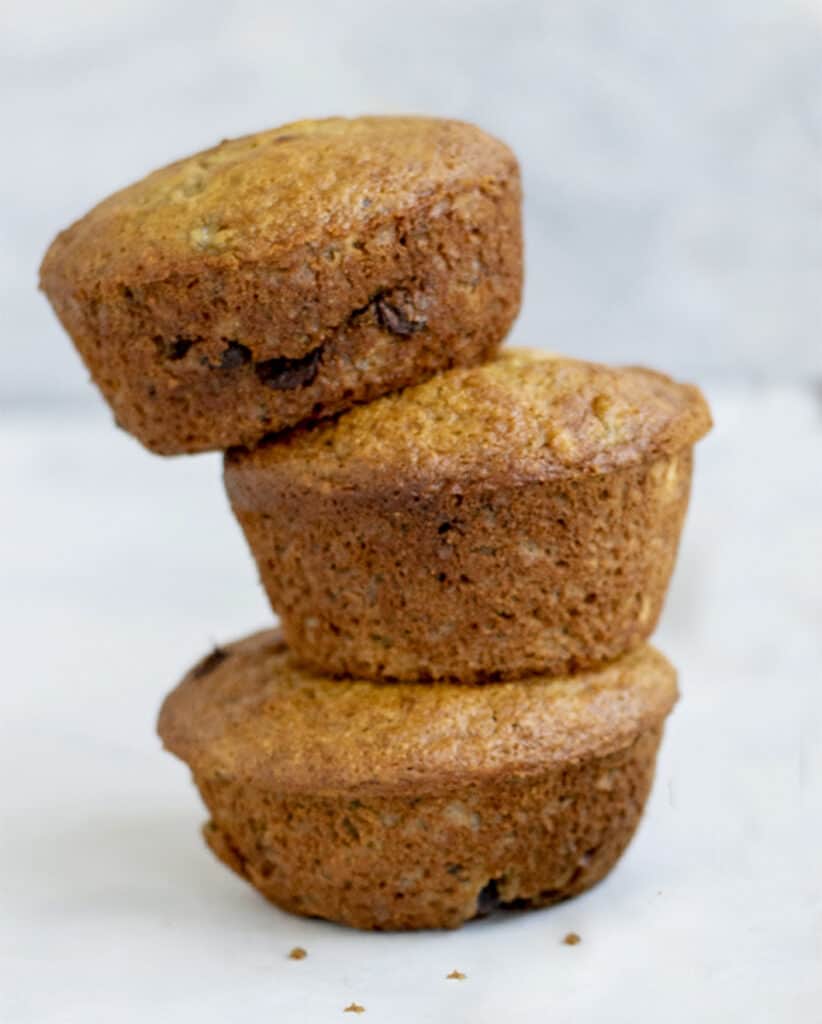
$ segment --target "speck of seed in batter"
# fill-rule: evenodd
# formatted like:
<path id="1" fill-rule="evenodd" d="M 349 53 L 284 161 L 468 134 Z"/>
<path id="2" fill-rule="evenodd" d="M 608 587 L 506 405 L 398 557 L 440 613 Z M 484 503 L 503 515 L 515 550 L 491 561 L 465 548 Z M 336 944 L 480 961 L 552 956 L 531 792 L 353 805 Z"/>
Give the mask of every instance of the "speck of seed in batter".
<path id="1" fill-rule="evenodd" d="M 568 932 L 562 940 L 564 944 L 571 946 L 578 945 L 581 941 L 581 937 L 577 933 L 573 932 Z"/>
<path id="2" fill-rule="evenodd" d="M 290 959 L 295 960 L 301 960 L 306 958 L 308 954 L 304 948 L 300 947 L 295 947 L 291 949 L 288 955 Z"/>
<path id="3" fill-rule="evenodd" d="M 462 972 L 455 969 L 450 972 L 447 976 L 447 979 L 460 980 L 465 980 L 467 976 Z"/>
<path id="4" fill-rule="evenodd" d="M 344 1008 L 344 1012 L 349 1012 L 359 1014 L 365 1013 L 365 1007 L 355 1002 L 351 1002 L 348 1006 Z"/>

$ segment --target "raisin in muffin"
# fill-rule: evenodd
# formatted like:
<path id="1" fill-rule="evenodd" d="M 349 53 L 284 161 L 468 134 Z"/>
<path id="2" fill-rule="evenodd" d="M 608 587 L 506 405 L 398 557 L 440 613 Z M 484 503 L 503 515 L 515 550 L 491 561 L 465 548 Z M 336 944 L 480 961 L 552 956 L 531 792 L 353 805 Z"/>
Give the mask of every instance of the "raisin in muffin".
<path id="1" fill-rule="evenodd" d="M 289 911 L 371 929 L 451 928 L 498 907 L 541 907 L 582 892 L 602 878 L 616 862 L 636 828 L 651 785 L 663 723 L 676 698 L 675 672 L 660 654 L 646 645 L 603 669 L 566 678 L 537 677 L 481 687 L 327 679 L 297 667 L 277 631 L 270 630 L 215 651 L 194 668 L 164 703 L 158 727 L 166 747 L 188 764 L 211 817 L 204 835 L 216 854 L 276 904 Z"/>
<path id="2" fill-rule="evenodd" d="M 637 646 L 653 632 L 674 562 L 689 494 L 693 444 L 711 425 L 708 409 L 698 390 L 646 369 L 608 367 L 534 353 L 509 351 L 485 366 L 446 372 L 420 385 L 347 412 L 333 422 L 293 431 L 253 449 L 228 452 L 224 475 L 231 502 L 256 559 L 261 579 L 293 650 L 308 665 L 324 673 L 401 680 L 450 678 L 464 683 L 539 673 L 558 674 L 600 664 Z"/>
<path id="3" fill-rule="evenodd" d="M 509 148 L 469 124 L 411 116 L 302 121 L 228 142 L 163 168 L 102 202 L 56 238 L 43 261 L 40 283 L 121 425 L 156 453 L 174 454 L 249 444 L 267 434 L 423 380 L 446 367 L 475 364 L 490 356 L 507 332 L 519 308 L 522 272 L 519 171 Z"/>

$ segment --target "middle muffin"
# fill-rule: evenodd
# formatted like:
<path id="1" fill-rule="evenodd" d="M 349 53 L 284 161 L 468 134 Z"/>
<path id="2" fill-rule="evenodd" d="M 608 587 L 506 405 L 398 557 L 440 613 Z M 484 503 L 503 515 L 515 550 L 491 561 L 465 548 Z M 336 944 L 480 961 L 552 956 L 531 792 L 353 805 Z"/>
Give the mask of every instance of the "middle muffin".
<path id="1" fill-rule="evenodd" d="M 251 451 L 236 448 L 226 455 L 225 479 L 232 506 L 246 534 L 274 610 L 279 614 L 288 644 L 302 661 L 324 673 L 382 679 L 451 679 L 463 682 L 515 678 L 534 673 L 561 674 L 599 664 L 638 646 L 654 629 L 672 570 L 689 493 L 693 443 L 710 428 L 710 415 L 699 390 L 648 370 L 613 368 L 511 349 L 487 366 L 449 371 L 421 385 L 390 395 L 312 428 L 297 429 Z"/>

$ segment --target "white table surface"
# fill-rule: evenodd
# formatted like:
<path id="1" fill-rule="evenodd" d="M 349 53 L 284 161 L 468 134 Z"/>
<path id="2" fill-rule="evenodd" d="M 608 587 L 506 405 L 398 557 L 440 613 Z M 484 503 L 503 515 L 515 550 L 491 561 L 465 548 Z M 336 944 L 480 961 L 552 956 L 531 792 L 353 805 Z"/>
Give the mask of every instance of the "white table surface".
<path id="1" fill-rule="evenodd" d="M 814 390 L 725 387 L 709 388 L 718 426 L 700 450 L 691 512 L 658 643 L 681 669 L 682 700 L 669 724 L 648 814 L 633 845 L 611 877 L 586 896 L 546 911 L 487 919 L 454 933 L 364 934 L 279 913 L 212 858 L 197 833 L 204 814 L 183 765 L 162 752 L 153 730 L 157 705 L 186 667 L 210 647 L 271 621 L 248 555 L 222 495 L 218 458 L 152 459 L 97 412 L 64 410 L 11 411 L 0 419 L 2 618 L 0 898 L 0 1020 L 2 1024 L 262 1021 L 519 1022 L 818 1022 L 822 1017 L 822 669 L 822 399 Z M 309 958 L 295 963 L 286 956 L 293 945 L 306 947 Z M 342 1012 L 353 999 L 367 1008 L 362 1018 Z M 560 940 L 571 929 L 583 938 L 574 948 Z M 445 979 L 454 967 L 468 975 L 463 982 Z"/>

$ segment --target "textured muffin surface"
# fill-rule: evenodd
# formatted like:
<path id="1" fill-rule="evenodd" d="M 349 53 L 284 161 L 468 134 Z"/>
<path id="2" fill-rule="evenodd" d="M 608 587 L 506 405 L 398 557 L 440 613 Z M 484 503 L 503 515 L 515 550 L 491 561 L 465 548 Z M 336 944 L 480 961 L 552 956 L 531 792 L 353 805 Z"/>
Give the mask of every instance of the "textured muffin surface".
<path id="1" fill-rule="evenodd" d="M 544 672 L 558 674 L 607 662 L 641 643 L 655 627 L 672 570 L 690 487 L 693 443 L 709 428 L 710 415 L 699 391 L 647 370 L 613 368 L 514 350 L 481 367 L 450 372 L 342 415 L 336 421 L 286 433 L 252 451 L 232 450 L 225 460 L 225 480 L 233 508 L 245 532 L 273 607 L 280 616 L 288 643 L 304 661 L 321 671 L 383 679 L 450 678 L 464 683 Z"/>
<path id="2" fill-rule="evenodd" d="M 516 159 L 502 143 L 461 122 L 409 117 L 309 120 L 229 142 L 166 167 L 107 199 L 56 238 L 40 269 L 42 285 L 121 424 L 159 452 L 193 451 L 255 441 L 262 435 L 420 380 L 445 367 L 481 361 L 500 343 L 518 309 L 521 280 L 520 186 Z"/>
<path id="3" fill-rule="evenodd" d="M 196 666 L 165 702 L 158 727 L 166 747 L 188 763 L 212 818 L 205 831 L 209 844 L 222 859 L 283 908 L 368 928 L 452 927 L 498 906 L 543 906 L 581 891 L 600 879 L 617 860 L 637 825 L 650 785 L 663 721 L 676 699 L 675 672 L 661 655 L 647 646 L 603 670 L 566 679 L 540 678 L 474 688 L 437 684 L 386 684 L 328 679 L 298 668 L 277 632 L 269 630 L 215 652 Z"/>
<path id="4" fill-rule="evenodd" d="M 167 747 L 197 769 L 235 773 L 285 792 L 342 793 L 369 791 L 396 793 L 465 785 L 467 781 L 537 774 L 587 755 L 604 755 L 630 745 L 645 729 L 657 726 L 671 708 L 676 692 L 673 670 L 663 656 L 647 646 L 601 670 L 562 679 L 539 677 L 482 687 L 460 687 L 448 684 L 382 684 L 361 680 L 334 680 L 299 667 L 276 629 L 257 634 L 213 654 L 196 666 L 165 703 L 159 730 Z"/>
<path id="5" fill-rule="evenodd" d="M 710 426 L 710 414 L 698 389 L 644 368 L 606 366 L 522 349 L 507 349 L 486 365 L 452 371 L 343 415 L 334 421 L 290 433 L 239 457 L 244 467 L 286 471 L 321 488 L 329 484 L 378 486 L 389 480 L 401 487 L 407 480 L 434 488 L 453 485 L 461 480 L 501 477 L 503 482 L 602 473 L 661 455 L 672 455 L 693 444 Z"/>

